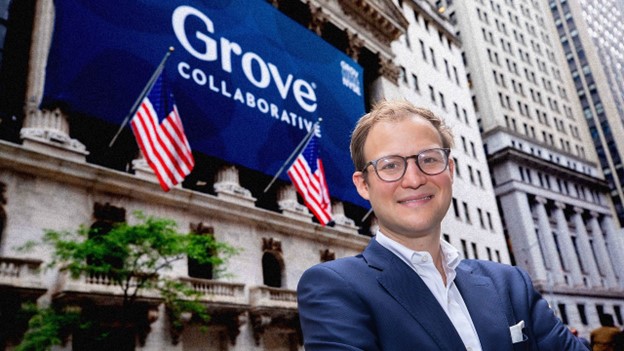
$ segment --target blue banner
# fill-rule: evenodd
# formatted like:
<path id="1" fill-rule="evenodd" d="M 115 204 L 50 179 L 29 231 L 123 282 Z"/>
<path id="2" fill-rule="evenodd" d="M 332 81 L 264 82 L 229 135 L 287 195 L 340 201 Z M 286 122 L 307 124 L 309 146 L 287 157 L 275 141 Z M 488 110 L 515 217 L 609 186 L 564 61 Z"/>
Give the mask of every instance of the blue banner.
<path id="1" fill-rule="evenodd" d="M 368 203 L 359 197 L 351 181 L 353 169 L 349 154 L 350 134 L 357 119 L 364 113 L 362 68 L 351 59 L 262 0 L 181 1 L 55 0 L 56 11 L 54 35 L 47 67 L 43 104 L 64 104 L 70 111 L 91 115 L 120 125 L 170 45 L 175 48 L 165 67 L 165 74 L 172 87 L 189 142 L 193 150 L 262 172 L 273 176 L 320 116 L 323 120 L 320 130 L 320 156 L 323 161 L 331 197 L 368 207 Z M 284 173 L 280 178 L 289 180 Z"/>

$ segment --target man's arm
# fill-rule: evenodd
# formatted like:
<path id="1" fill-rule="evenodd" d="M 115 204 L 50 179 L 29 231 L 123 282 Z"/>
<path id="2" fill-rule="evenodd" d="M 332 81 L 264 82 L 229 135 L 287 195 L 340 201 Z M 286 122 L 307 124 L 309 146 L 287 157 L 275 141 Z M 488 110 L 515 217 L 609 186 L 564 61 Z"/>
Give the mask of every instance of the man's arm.
<path id="1" fill-rule="evenodd" d="M 350 282 L 335 271 L 325 265 L 317 265 L 306 271 L 301 278 L 298 285 L 298 307 L 306 351 L 339 350 L 355 350 L 378 351 L 377 338 L 371 312 L 356 288 Z"/>
<path id="2" fill-rule="evenodd" d="M 528 326 L 530 329 L 540 350 L 556 350 L 579 351 L 587 351 L 587 349 L 568 329 L 554 314 L 548 305 L 548 303 L 535 289 L 530 278 L 526 272 L 516 267 L 517 271 L 520 272 L 526 286 L 529 306 L 529 310 L 531 322 Z"/>

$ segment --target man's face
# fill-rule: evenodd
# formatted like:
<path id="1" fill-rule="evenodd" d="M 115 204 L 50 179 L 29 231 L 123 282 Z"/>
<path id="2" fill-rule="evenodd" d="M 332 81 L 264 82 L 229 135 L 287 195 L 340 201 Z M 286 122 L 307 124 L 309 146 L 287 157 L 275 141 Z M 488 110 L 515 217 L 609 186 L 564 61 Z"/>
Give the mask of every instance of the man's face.
<path id="1" fill-rule="evenodd" d="M 417 166 L 414 159 L 409 159 L 405 175 L 400 180 L 393 182 L 382 181 L 376 174 L 372 165 L 368 165 L 367 174 L 357 171 L 353 175 L 353 181 L 360 195 L 370 201 L 378 221 L 380 229 L 384 234 L 403 244 L 409 239 L 420 238 L 428 236 L 440 237 L 440 224 L 448 209 L 452 198 L 452 185 L 454 165 L 451 157 L 448 168 L 441 173 L 433 176 L 425 175 Z M 364 146 L 364 153 L 367 162 L 391 155 L 410 156 L 427 149 L 443 147 L 440 135 L 430 122 L 419 116 L 414 115 L 397 122 L 380 122 L 371 128 Z"/>

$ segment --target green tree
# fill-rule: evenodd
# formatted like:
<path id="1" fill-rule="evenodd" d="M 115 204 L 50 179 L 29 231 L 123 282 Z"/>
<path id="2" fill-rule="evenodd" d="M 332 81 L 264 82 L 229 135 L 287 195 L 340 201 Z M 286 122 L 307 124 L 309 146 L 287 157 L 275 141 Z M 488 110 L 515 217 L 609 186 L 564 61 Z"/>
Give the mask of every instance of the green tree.
<path id="1" fill-rule="evenodd" d="M 140 212 L 135 212 L 136 224 L 121 223 L 114 225 L 110 231 L 101 234 L 97 229 L 81 226 L 76 232 L 64 231 L 46 230 L 41 243 L 30 242 L 22 248 L 27 250 L 35 245 L 45 244 L 52 247 L 52 259 L 47 267 L 57 267 L 68 272 L 72 278 L 76 279 L 82 276 L 105 278 L 119 288 L 122 296 L 122 314 L 119 319 L 130 318 L 142 293 L 149 291 L 151 295 L 155 293 L 162 299 L 173 327 L 178 329 L 182 328 L 181 315 L 188 311 L 201 321 L 209 321 L 209 316 L 199 299 L 201 294 L 165 273 L 173 268 L 174 263 L 188 257 L 201 264 L 210 263 L 214 268 L 216 277 L 224 274 L 223 266 L 232 255 L 236 254 L 238 250 L 227 244 L 218 241 L 211 235 L 199 235 L 178 232 L 176 223 L 172 220 L 147 216 Z M 26 333 L 20 350 L 49 350 L 51 346 L 60 344 L 61 338 L 54 331 L 66 328 L 70 322 L 75 324 L 73 318 L 67 318 L 64 312 L 51 309 L 44 309 L 36 313 L 29 323 L 29 329 Z M 45 328 L 46 320 L 53 321 L 53 325 Z"/>

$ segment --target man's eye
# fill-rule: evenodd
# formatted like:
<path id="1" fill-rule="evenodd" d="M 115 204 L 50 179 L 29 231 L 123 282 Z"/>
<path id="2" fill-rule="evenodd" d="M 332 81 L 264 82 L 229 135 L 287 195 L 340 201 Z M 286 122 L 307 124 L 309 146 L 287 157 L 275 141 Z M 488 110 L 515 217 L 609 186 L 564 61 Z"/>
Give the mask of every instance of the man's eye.
<path id="1" fill-rule="evenodd" d="M 383 170 L 394 170 L 400 168 L 400 163 L 398 162 L 384 162 L 383 164 L 382 162 L 380 169 Z"/>
<path id="2" fill-rule="evenodd" d="M 441 159 L 436 157 L 427 157 L 422 160 L 422 162 L 425 164 L 432 164 L 441 162 Z"/>

